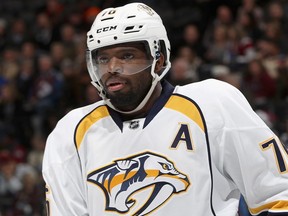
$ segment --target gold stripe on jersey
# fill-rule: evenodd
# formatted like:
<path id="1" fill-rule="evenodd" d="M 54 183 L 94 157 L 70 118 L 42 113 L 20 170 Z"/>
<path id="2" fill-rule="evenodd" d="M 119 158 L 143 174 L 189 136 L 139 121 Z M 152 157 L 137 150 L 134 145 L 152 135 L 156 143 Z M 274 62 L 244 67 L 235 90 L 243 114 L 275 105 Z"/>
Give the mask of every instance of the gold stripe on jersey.
<path id="1" fill-rule="evenodd" d="M 77 148 L 78 149 L 79 149 L 82 142 L 83 138 L 85 135 L 85 134 L 92 125 L 99 120 L 109 115 L 109 114 L 108 110 L 106 106 L 100 106 L 84 117 L 79 123 L 76 129 L 75 134 L 75 140 Z"/>
<path id="2" fill-rule="evenodd" d="M 249 208 L 250 212 L 253 214 L 258 214 L 263 211 L 274 210 L 280 211 L 280 212 L 284 210 L 288 210 L 288 200 L 281 200 L 273 202 L 272 202 L 256 208 Z"/>
<path id="3" fill-rule="evenodd" d="M 202 130 L 203 131 L 205 130 L 204 127 L 203 119 L 202 118 L 198 108 L 194 103 L 189 100 L 188 100 L 183 97 L 176 95 L 172 95 L 169 99 L 167 103 L 165 105 L 166 108 L 169 108 L 178 111 L 193 120 Z"/>

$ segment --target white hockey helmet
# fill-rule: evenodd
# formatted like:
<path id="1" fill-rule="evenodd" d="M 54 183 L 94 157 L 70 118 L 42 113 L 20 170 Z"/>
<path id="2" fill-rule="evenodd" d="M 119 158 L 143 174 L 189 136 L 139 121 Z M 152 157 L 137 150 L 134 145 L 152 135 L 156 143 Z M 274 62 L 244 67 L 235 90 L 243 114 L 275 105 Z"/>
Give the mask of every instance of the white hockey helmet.
<path id="1" fill-rule="evenodd" d="M 104 100 L 110 107 L 120 112 L 122 110 L 117 110 L 110 102 L 107 98 L 102 84 L 100 80 L 101 78 L 97 72 L 97 66 L 92 54 L 100 48 L 117 44 L 133 42 L 144 42 L 148 48 L 148 53 L 150 53 L 153 60 L 151 64 L 151 74 L 153 78 L 153 81 L 150 89 L 146 96 L 136 109 L 128 112 L 121 112 L 124 113 L 132 113 L 142 108 L 146 103 L 150 97 L 156 85 L 165 75 L 171 67 L 170 58 L 170 43 L 167 37 L 166 30 L 159 15 L 152 9 L 148 6 L 142 3 L 131 3 L 121 7 L 105 9 L 98 14 L 94 21 L 90 30 L 87 34 L 87 67 L 93 84 L 97 89 Z M 165 60 L 163 69 L 161 73 L 157 75 L 154 71 L 155 65 L 159 57 L 160 51 L 164 56 Z"/>

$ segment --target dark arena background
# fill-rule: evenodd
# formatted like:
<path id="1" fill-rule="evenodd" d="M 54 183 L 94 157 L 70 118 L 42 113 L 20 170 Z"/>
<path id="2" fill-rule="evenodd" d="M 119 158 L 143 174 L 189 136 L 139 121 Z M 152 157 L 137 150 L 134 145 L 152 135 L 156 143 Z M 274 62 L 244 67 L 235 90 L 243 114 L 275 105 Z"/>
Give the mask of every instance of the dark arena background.
<path id="1" fill-rule="evenodd" d="M 60 118 L 70 110 L 100 100 L 97 91 L 90 83 L 90 78 L 86 69 L 85 55 L 86 47 L 86 34 L 99 11 L 105 8 L 117 6 L 135 1 L 111 0 L 0 0 L 0 216 L 36 216 L 45 215 L 45 187 L 41 173 L 41 167 L 46 138 Z M 142 1 L 156 10 L 162 18 L 167 29 L 172 49 L 172 67 L 166 78 L 174 85 L 181 85 L 210 78 L 220 79 L 233 85 L 240 89 L 248 99 L 253 108 L 266 123 L 279 137 L 284 145 L 288 144 L 288 1 L 284 0 L 217 0 L 148 0 Z M 238 211 L 241 216 L 249 216 L 242 201 Z"/>

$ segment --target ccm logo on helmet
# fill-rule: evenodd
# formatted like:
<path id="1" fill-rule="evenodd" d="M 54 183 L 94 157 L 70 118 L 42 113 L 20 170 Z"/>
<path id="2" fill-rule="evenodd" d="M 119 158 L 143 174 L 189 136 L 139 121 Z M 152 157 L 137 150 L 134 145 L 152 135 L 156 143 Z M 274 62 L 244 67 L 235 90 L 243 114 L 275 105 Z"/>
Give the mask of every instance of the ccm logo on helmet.
<path id="1" fill-rule="evenodd" d="M 115 30 L 117 27 L 117 25 L 113 26 L 109 26 L 97 29 L 96 32 L 97 33 L 107 32 L 113 30 Z"/>

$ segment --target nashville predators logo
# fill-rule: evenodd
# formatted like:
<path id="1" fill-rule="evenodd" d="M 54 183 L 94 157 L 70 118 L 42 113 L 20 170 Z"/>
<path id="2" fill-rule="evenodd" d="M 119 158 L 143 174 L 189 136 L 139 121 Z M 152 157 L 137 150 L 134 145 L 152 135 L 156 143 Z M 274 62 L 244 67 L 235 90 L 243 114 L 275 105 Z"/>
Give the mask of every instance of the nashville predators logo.
<path id="1" fill-rule="evenodd" d="M 105 194 L 106 198 L 106 211 L 115 211 L 119 213 L 127 213 L 137 201 L 132 197 L 136 194 L 146 189 L 151 188 L 151 193 L 144 200 L 136 212 L 131 215 L 138 216 L 143 216 L 153 211 L 160 206 L 164 204 L 173 194 L 186 191 L 190 183 L 186 175 L 179 172 L 169 160 L 162 156 L 149 152 L 145 152 L 145 153 L 133 156 L 125 159 L 117 160 L 114 163 L 104 167 L 89 174 L 87 180 L 99 186 Z"/>

